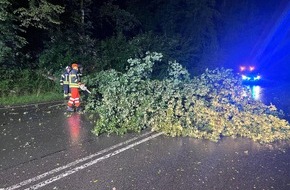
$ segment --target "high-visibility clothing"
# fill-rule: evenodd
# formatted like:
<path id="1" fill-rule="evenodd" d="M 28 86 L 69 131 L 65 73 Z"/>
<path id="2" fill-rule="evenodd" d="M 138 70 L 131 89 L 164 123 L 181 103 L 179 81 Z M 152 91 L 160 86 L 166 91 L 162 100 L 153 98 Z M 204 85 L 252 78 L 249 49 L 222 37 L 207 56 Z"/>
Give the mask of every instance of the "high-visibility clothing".
<path id="1" fill-rule="evenodd" d="M 79 88 L 79 84 L 78 83 L 80 82 L 80 78 L 78 76 L 78 70 L 72 69 L 70 73 L 69 74 L 69 82 L 70 88 Z"/>
<path id="2" fill-rule="evenodd" d="M 61 76 L 60 83 L 63 84 L 69 84 L 69 72 L 65 71 Z"/>
<path id="3" fill-rule="evenodd" d="M 64 96 L 66 99 L 66 97 L 70 96 L 69 83 L 69 71 L 66 70 L 61 76 L 60 83 L 63 87 Z"/>
<path id="4" fill-rule="evenodd" d="M 79 78 L 77 74 L 78 74 L 78 70 L 74 69 L 72 69 L 69 74 L 69 84 L 71 95 L 67 105 L 70 107 L 74 107 L 72 106 L 79 107 L 80 105 L 80 99 L 79 86 L 79 82 L 80 82 Z"/>
<path id="5" fill-rule="evenodd" d="M 72 106 L 79 107 L 80 105 L 80 98 L 79 89 L 77 88 L 70 88 L 71 92 L 71 96 L 70 97 L 67 105 L 70 107 L 74 107 Z"/>

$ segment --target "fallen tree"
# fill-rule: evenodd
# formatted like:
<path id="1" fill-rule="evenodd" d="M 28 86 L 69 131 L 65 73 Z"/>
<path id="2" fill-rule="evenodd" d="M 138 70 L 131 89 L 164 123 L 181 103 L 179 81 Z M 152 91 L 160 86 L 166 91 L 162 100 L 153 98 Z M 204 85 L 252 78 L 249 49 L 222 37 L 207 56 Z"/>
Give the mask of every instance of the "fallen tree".
<path id="1" fill-rule="evenodd" d="M 289 139 L 290 135 L 290 124 L 285 120 L 281 119 L 283 112 L 276 109 L 275 105 L 266 105 L 259 101 L 254 100 L 251 96 L 250 91 L 243 86 L 239 78 L 230 70 L 220 68 L 213 70 L 206 70 L 202 75 L 192 78 L 189 77 L 189 73 L 178 62 L 169 62 L 168 76 L 162 80 L 151 79 L 152 70 L 154 63 L 161 60 L 163 54 L 157 53 L 149 53 L 142 59 L 129 59 L 130 66 L 125 73 L 121 73 L 114 70 L 100 72 L 86 81 L 87 85 L 91 86 L 92 94 L 88 100 L 85 110 L 93 116 L 98 114 L 98 118 L 93 132 L 97 135 L 104 133 L 112 133 L 123 134 L 129 131 L 134 131 L 138 132 L 145 128 L 150 128 L 154 131 L 162 131 L 166 134 L 173 136 L 187 136 L 212 140 L 217 142 L 222 136 L 243 137 L 249 138 L 262 143 L 267 143 L 276 141 Z"/>

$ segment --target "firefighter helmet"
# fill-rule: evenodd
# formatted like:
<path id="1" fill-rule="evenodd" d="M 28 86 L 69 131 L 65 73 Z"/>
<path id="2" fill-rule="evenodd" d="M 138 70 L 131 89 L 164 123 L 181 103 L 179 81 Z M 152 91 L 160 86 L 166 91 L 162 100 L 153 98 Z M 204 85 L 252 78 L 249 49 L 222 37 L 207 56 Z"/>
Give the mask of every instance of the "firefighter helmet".
<path id="1" fill-rule="evenodd" d="M 73 63 L 72 66 L 73 69 L 78 69 L 78 64 L 77 63 Z"/>

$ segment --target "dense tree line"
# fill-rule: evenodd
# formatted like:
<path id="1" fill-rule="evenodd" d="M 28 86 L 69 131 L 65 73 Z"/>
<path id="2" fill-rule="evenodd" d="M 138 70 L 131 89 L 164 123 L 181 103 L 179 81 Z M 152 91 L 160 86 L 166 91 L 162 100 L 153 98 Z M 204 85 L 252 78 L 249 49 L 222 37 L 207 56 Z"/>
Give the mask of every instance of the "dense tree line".
<path id="1" fill-rule="evenodd" d="M 128 64 L 126 60 L 131 57 L 142 57 L 148 51 L 163 52 L 165 62 L 176 59 L 193 74 L 199 73 L 206 68 L 214 68 L 218 66 L 229 66 L 229 56 L 235 50 L 240 51 L 236 58 L 246 55 L 252 40 L 258 37 L 263 29 L 265 21 L 269 18 L 276 5 L 274 1 L 265 2 L 248 0 L 237 1 L 225 0 L 102 0 L 95 1 L 91 0 L 28 0 L 22 1 L 0 0 L 0 54 L 1 74 L 5 81 L 21 70 L 39 71 L 45 73 L 57 73 L 68 64 L 76 60 L 82 63 L 87 73 L 110 69 L 114 69 L 123 72 Z M 156 75 L 160 77 L 166 74 L 166 65 L 162 62 L 155 66 Z M 243 44 L 243 51 L 235 49 L 235 44 Z M 1 83 L 1 88 L 9 83 Z"/>

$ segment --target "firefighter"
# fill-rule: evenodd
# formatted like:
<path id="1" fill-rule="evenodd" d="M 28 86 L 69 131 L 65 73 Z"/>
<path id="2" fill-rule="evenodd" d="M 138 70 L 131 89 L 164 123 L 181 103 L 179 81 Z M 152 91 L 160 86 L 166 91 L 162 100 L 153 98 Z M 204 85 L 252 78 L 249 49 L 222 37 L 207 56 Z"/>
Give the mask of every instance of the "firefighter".
<path id="1" fill-rule="evenodd" d="M 67 111 L 74 111 L 74 107 L 76 110 L 77 111 L 81 111 L 80 106 L 80 95 L 79 91 L 80 85 L 80 79 L 78 75 L 78 65 L 76 62 L 72 64 L 72 68 L 69 74 L 69 83 L 70 91 L 71 95 L 67 104 L 68 106 Z"/>
<path id="2" fill-rule="evenodd" d="M 66 66 L 65 71 L 62 73 L 60 81 L 60 84 L 63 88 L 64 98 L 67 99 L 70 97 L 69 79 L 69 74 L 71 70 L 71 67 L 70 66 Z"/>

